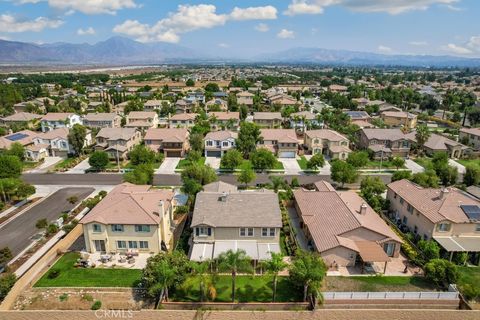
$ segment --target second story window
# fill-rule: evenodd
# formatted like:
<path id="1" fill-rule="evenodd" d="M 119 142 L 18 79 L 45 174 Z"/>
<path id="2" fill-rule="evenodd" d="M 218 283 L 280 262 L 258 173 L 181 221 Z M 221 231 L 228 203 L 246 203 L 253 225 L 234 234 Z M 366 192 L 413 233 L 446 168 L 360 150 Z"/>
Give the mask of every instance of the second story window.
<path id="1" fill-rule="evenodd" d="M 124 229 L 123 225 L 119 224 L 113 224 L 111 227 L 112 231 L 115 232 L 123 232 L 124 230 Z"/>
<path id="2" fill-rule="evenodd" d="M 138 232 L 150 232 L 150 226 L 148 225 L 135 225 L 135 231 Z"/>
<path id="3" fill-rule="evenodd" d="M 414 210 L 413 205 L 412 207 L 409 203 L 407 206 L 407 211 L 411 213 L 412 215 Z"/>
<path id="4" fill-rule="evenodd" d="M 254 235 L 254 228 L 240 228 L 240 237 L 253 237 Z"/>
<path id="5" fill-rule="evenodd" d="M 403 205 L 404 201 L 404 199 L 400 197 L 400 204 Z"/>
<path id="6" fill-rule="evenodd" d="M 101 225 L 97 224 L 93 224 L 93 232 L 98 233 L 102 232 L 102 230 Z"/>
<path id="7" fill-rule="evenodd" d="M 480 232 L 480 224 L 476 224 L 476 229 L 475 230 L 476 232 Z"/>
<path id="8" fill-rule="evenodd" d="M 275 228 L 262 228 L 262 237 L 274 237 L 275 235 Z"/>
<path id="9" fill-rule="evenodd" d="M 212 235 L 212 231 L 210 227 L 197 227 L 196 229 L 195 227 L 195 232 L 196 236 L 203 237 L 210 236 Z"/>
<path id="10" fill-rule="evenodd" d="M 437 231 L 442 232 L 446 232 L 450 231 L 451 227 L 451 224 L 449 223 L 441 223 L 437 225 Z"/>

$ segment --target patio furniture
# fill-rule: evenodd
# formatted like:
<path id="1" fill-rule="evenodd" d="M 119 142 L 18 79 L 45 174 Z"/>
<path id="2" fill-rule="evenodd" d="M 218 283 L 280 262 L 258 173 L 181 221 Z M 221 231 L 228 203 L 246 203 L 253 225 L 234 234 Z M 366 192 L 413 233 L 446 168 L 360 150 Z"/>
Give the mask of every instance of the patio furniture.
<path id="1" fill-rule="evenodd" d="M 130 264 L 134 264 L 135 262 L 135 258 L 131 257 L 133 258 L 128 259 L 128 263 Z"/>
<path id="2" fill-rule="evenodd" d="M 109 255 L 102 255 L 101 257 L 100 255 L 100 260 L 102 263 L 106 263 L 110 261 L 111 261 L 112 257 Z"/>
<path id="3" fill-rule="evenodd" d="M 120 263 L 126 263 L 127 262 L 127 258 L 125 257 L 123 257 L 121 256 L 118 261 Z"/>

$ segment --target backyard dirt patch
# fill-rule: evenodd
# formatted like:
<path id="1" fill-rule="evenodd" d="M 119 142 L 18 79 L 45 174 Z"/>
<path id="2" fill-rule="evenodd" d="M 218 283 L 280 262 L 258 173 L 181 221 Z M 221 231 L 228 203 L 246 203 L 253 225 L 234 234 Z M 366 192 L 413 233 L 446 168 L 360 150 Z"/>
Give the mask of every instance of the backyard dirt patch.
<path id="1" fill-rule="evenodd" d="M 149 302 L 144 300 L 143 292 L 125 288 L 102 288 L 98 289 L 86 288 L 34 288 L 25 292 L 19 296 L 14 306 L 14 310 L 90 310 L 94 302 L 98 299 L 102 304 L 102 309 L 117 309 L 130 310 L 151 309 L 155 306 Z"/>
<path id="2" fill-rule="evenodd" d="M 325 278 L 325 281 L 322 290 L 328 292 L 382 292 L 386 291 L 401 292 L 436 291 L 436 288 L 423 277 L 394 277 L 372 276 L 344 277 L 336 276 L 330 276 Z"/>

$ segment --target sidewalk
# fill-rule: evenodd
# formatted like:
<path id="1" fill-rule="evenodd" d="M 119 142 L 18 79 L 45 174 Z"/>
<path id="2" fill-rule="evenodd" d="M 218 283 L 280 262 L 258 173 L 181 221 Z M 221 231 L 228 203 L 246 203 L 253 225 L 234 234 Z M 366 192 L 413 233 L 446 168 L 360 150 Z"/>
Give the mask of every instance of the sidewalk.
<path id="1" fill-rule="evenodd" d="M 65 173 L 69 173 L 82 174 L 86 172 L 90 167 L 89 163 L 89 159 L 87 156 L 87 158 L 80 162 L 79 164 L 65 172 Z"/>
<path id="2" fill-rule="evenodd" d="M 422 166 L 410 159 L 406 159 L 405 162 L 405 166 L 412 171 L 412 174 L 419 173 L 425 172 L 423 171 L 425 170 Z"/>
<path id="3" fill-rule="evenodd" d="M 295 232 L 296 237 L 299 247 L 304 250 L 309 250 L 306 237 L 305 236 L 303 231 L 300 227 L 298 214 L 297 213 L 294 207 L 287 207 L 287 209 L 290 219 L 291 224 Z"/>

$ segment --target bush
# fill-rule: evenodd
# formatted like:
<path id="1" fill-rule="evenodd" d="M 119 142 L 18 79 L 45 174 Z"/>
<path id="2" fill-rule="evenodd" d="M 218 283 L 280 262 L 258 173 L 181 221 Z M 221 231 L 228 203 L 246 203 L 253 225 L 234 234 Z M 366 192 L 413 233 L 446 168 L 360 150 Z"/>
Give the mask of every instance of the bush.
<path id="1" fill-rule="evenodd" d="M 89 161 L 89 165 L 95 170 L 101 170 L 105 169 L 109 162 L 109 157 L 107 153 L 103 151 L 96 151 L 90 156 Z"/>
<path id="2" fill-rule="evenodd" d="M 99 310 L 101 308 L 102 304 L 100 300 L 97 300 L 92 304 L 91 309 L 92 310 Z"/>
<path id="3" fill-rule="evenodd" d="M 11 273 L 7 273 L 9 274 L 0 275 L 0 303 L 6 297 L 8 293 L 15 283 L 16 282 L 16 278 L 15 274 Z"/>
<path id="4" fill-rule="evenodd" d="M 59 296 L 59 300 L 62 302 L 67 301 L 68 299 L 68 294 L 64 293 L 63 294 Z"/>
<path id="5" fill-rule="evenodd" d="M 82 296 L 82 300 L 90 302 L 93 302 L 93 296 L 89 294 L 83 294 Z"/>
<path id="6" fill-rule="evenodd" d="M 441 286 L 446 287 L 450 284 L 456 283 L 459 276 L 458 268 L 455 264 L 447 260 L 443 259 L 431 259 L 425 266 L 425 274 L 427 278 L 432 281 L 436 284 Z"/>
<path id="7" fill-rule="evenodd" d="M 47 232 L 46 230 L 47 235 L 54 234 L 58 232 L 58 230 L 59 230 L 57 225 L 52 223 L 53 224 L 49 224 L 47 228 Z"/>
<path id="8" fill-rule="evenodd" d="M 60 275 L 61 271 L 57 269 L 54 269 L 50 271 L 47 276 L 48 279 L 54 279 L 58 277 Z"/>
<path id="9" fill-rule="evenodd" d="M 465 284 L 461 286 L 460 289 L 466 300 L 470 301 L 479 299 L 480 297 L 480 287 L 479 287 L 476 285 L 469 284 Z"/>

